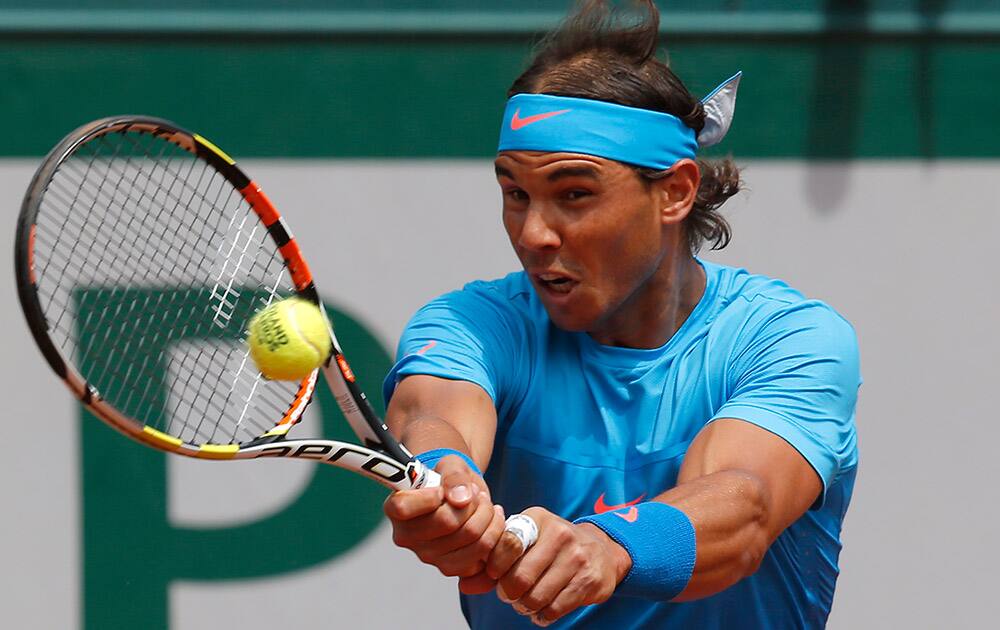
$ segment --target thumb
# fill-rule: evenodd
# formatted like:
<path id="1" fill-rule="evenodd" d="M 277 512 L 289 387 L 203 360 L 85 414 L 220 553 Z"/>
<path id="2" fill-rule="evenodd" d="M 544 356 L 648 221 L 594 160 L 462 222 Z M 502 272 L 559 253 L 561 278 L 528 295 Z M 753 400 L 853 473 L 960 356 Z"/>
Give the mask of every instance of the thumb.
<path id="1" fill-rule="evenodd" d="M 457 456 L 450 455 L 442 458 L 435 467 L 435 471 L 441 475 L 442 479 L 441 485 L 446 501 L 454 507 L 465 507 L 481 492 L 486 492 L 489 499 L 488 489 L 481 476 L 471 469 L 463 459 Z"/>

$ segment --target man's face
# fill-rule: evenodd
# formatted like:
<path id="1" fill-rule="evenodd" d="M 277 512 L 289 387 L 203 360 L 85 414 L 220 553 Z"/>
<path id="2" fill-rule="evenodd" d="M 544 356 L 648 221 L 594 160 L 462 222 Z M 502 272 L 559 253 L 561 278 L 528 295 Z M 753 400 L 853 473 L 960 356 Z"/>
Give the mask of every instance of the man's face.
<path id="1" fill-rule="evenodd" d="M 659 187 L 645 185 L 633 169 L 612 160 L 578 154 L 513 151 L 500 154 L 495 162 L 498 180 L 503 194 L 503 223 L 516 253 L 554 324 L 571 331 L 601 332 L 605 327 L 626 325 L 629 313 L 642 307 L 644 290 L 665 256 L 664 228 L 661 218 L 662 193 Z"/>

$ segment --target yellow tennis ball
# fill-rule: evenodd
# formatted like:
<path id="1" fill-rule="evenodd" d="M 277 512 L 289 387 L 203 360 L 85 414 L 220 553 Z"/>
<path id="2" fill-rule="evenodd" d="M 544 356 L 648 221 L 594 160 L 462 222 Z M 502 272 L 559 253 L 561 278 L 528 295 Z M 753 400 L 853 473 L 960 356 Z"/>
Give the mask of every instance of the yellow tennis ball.
<path id="1" fill-rule="evenodd" d="M 251 356 L 261 373 L 267 378 L 273 380 L 301 380 L 325 361 L 331 351 L 331 341 L 326 322 L 318 307 L 309 301 L 299 298 L 290 298 L 275 302 L 259 312 L 251 320 L 248 327 L 248 342 Z"/>

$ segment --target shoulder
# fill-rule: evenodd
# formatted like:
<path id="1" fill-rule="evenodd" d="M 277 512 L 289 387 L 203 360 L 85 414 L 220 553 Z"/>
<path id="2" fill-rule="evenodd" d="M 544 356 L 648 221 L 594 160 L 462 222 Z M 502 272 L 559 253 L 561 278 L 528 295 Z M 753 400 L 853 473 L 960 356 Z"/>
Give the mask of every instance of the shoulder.
<path id="1" fill-rule="evenodd" d="M 462 295 L 470 298 L 488 300 L 511 305 L 515 307 L 530 302 L 535 295 L 526 274 L 522 271 L 510 273 L 501 278 L 489 280 L 476 280 L 468 283 L 460 289 L 452 292 L 448 295 Z"/>
<path id="2" fill-rule="evenodd" d="M 386 378 L 383 391 L 387 401 L 401 377 L 416 374 L 425 374 L 453 380 L 464 380 L 480 385 L 499 405 L 518 398 L 522 385 L 518 377 L 528 372 L 525 366 L 528 357 L 524 350 L 532 344 L 527 314 L 532 308 L 533 292 L 523 273 L 513 273 L 496 280 L 471 282 L 462 288 L 442 295 L 432 300 L 415 313 L 401 335 L 397 350 L 397 362 Z"/>
<path id="3" fill-rule="evenodd" d="M 487 316 L 499 317 L 513 321 L 535 319 L 544 315 L 544 311 L 524 272 L 513 272 L 499 279 L 472 281 L 461 288 L 444 294 L 434 299 L 418 311 L 418 315 L 445 309 L 458 312 L 471 319 Z"/>
<path id="4" fill-rule="evenodd" d="M 832 339 L 839 339 L 850 345 L 856 345 L 856 334 L 851 324 L 829 304 L 821 300 L 808 297 L 782 280 L 748 272 L 744 269 L 703 262 L 707 273 L 712 275 L 716 284 L 716 312 L 714 320 L 745 343 L 760 334 L 801 331 L 809 329 L 823 332 Z"/>

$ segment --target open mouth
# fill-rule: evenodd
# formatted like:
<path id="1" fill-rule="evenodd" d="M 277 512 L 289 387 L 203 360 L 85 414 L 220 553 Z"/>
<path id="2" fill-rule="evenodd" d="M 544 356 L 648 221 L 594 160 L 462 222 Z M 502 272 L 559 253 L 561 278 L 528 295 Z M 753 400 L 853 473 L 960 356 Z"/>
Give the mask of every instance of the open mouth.
<path id="1" fill-rule="evenodd" d="M 567 294 L 579 283 L 570 278 L 559 274 L 549 273 L 535 275 L 539 286 L 549 292 L 556 294 Z"/>

